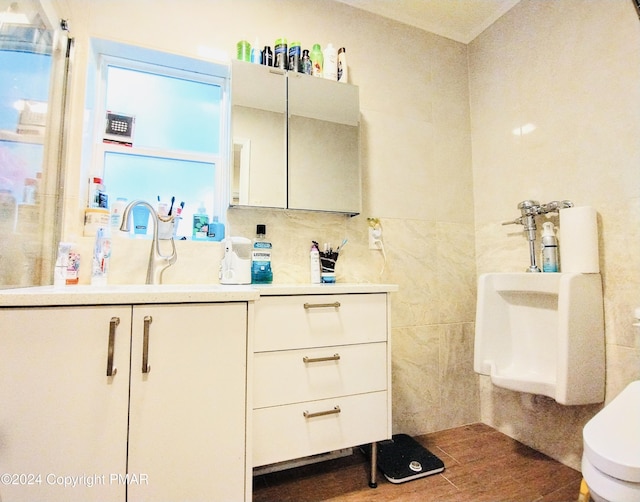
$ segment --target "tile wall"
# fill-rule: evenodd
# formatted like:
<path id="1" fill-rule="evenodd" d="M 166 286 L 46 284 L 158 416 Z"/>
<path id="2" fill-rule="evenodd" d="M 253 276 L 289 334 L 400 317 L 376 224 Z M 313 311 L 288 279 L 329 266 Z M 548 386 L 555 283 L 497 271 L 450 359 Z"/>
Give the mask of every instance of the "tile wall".
<path id="1" fill-rule="evenodd" d="M 640 22 L 631 1 L 560 0 L 556 2 L 522 1 L 469 45 L 469 66 L 477 267 L 478 274 L 491 271 L 524 271 L 529 262 L 527 243 L 519 227 L 499 225 L 520 215 L 516 205 L 524 199 L 547 201 L 569 199 L 577 205 L 591 205 L 597 210 L 600 239 L 600 267 L 603 281 L 606 341 L 606 401 L 610 401 L 632 380 L 640 378 L 640 349 L 634 344 L 633 311 L 640 303 Z M 481 382 L 482 421 L 578 469 L 582 450 L 582 426 L 601 406 L 563 407 L 553 401 L 521 399 L 520 394 L 497 389 L 483 376 Z M 520 136 L 512 134 L 514 128 L 530 123 L 537 127 L 532 133 Z"/>

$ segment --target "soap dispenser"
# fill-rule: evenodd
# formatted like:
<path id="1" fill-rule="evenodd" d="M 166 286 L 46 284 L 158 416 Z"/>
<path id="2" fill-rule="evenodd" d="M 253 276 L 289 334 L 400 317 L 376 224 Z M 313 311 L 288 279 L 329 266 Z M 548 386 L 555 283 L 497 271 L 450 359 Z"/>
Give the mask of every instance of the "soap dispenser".
<path id="1" fill-rule="evenodd" d="M 554 223 L 549 221 L 544 223 L 543 224 L 543 231 L 541 240 L 542 246 L 542 265 L 543 272 L 559 272 L 558 261 L 558 245 L 554 230 Z"/>

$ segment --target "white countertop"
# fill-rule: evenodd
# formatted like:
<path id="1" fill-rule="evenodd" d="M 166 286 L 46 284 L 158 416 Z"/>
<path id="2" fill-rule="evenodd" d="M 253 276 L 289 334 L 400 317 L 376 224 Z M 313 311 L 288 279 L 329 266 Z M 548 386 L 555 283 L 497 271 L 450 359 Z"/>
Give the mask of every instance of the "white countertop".
<path id="1" fill-rule="evenodd" d="M 100 287 L 85 285 L 64 286 L 60 287 L 44 286 L 0 290 L 0 307 L 59 306 L 138 304 L 179 303 L 201 303 L 247 301 L 256 301 L 261 296 L 325 294 L 377 293 L 397 291 L 398 285 L 380 284 L 335 283 L 337 284 L 289 284 L 251 285 L 187 284 L 173 285 L 169 284 L 157 285 L 112 285 Z"/>

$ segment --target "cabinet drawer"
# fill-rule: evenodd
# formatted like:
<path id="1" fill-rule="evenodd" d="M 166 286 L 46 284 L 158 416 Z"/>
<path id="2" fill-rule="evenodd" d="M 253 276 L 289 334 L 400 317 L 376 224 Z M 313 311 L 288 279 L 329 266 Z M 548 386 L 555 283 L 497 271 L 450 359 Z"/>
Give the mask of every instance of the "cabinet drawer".
<path id="1" fill-rule="evenodd" d="M 387 344 L 383 342 L 377 343 L 271 352 L 258 353 L 254 355 L 254 408 L 258 408 L 376 391 L 387 390 Z"/>
<path id="2" fill-rule="evenodd" d="M 312 295 L 265 297 L 256 302 L 255 315 L 255 338 L 254 349 L 257 353 L 262 351 L 296 349 L 308 347 L 325 347 L 337 345 L 385 341 L 387 330 L 387 313 L 386 294 L 352 294 L 350 295 Z"/>
<path id="3" fill-rule="evenodd" d="M 253 467 L 317 454 L 390 438 L 390 429 L 387 412 L 387 391 L 345 397 L 255 410 L 253 414 Z M 324 412 L 334 413 L 315 416 L 308 416 Z"/>

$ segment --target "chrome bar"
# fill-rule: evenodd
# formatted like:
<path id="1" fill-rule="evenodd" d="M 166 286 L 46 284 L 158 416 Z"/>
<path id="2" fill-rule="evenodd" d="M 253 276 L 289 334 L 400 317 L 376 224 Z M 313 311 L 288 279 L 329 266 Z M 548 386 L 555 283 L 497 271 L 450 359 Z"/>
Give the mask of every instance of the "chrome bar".
<path id="1" fill-rule="evenodd" d="M 336 406 L 332 409 L 319 412 L 311 413 L 307 411 L 303 411 L 303 416 L 308 419 L 323 416 L 335 414 L 339 414 L 341 411 L 340 406 Z"/>
<path id="2" fill-rule="evenodd" d="M 146 374 L 150 372 L 150 367 L 148 363 L 149 357 L 149 343 L 150 325 L 152 321 L 152 316 L 145 316 L 144 319 L 143 345 L 142 366 L 142 373 Z"/>
<path id="3" fill-rule="evenodd" d="M 120 322 L 120 319 L 117 317 L 111 317 L 109 328 L 108 347 L 107 367 L 106 374 L 107 377 L 112 377 L 116 375 L 117 369 L 113 367 L 116 329 Z"/>
<path id="4" fill-rule="evenodd" d="M 329 361 L 335 361 L 340 360 L 340 355 L 337 353 L 332 356 L 321 357 L 315 358 L 311 358 L 307 356 L 303 357 L 303 362 L 306 363 L 311 363 Z"/>
<path id="5" fill-rule="evenodd" d="M 320 303 L 316 304 L 304 303 L 304 309 L 321 308 L 338 308 L 341 306 L 340 302 L 335 301 L 337 302 L 329 303 Z"/>

